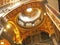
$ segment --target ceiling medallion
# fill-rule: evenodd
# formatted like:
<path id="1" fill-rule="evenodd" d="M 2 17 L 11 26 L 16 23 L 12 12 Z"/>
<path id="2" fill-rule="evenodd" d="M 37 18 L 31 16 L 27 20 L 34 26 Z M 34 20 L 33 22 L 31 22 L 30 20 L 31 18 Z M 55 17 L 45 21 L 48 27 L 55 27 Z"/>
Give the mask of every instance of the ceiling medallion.
<path id="1" fill-rule="evenodd" d="M 18 25 L 24 28 L 32 28 L 37 26 L 41 24 L 43 20 L 44 16 L 44 13 L 45 9 L 44 12 L 42 7 L 33 7 L 32 5 L 29 7 L 25 5 L 26 7 L 24 10 L 23 8 L 19 14 L 18 12 L 17 21 Z M 28 3 L 28 5 L 29 5 L 29 4 Z M 42 8 L 42 9 L 41 10 L 41 8 Z"/>

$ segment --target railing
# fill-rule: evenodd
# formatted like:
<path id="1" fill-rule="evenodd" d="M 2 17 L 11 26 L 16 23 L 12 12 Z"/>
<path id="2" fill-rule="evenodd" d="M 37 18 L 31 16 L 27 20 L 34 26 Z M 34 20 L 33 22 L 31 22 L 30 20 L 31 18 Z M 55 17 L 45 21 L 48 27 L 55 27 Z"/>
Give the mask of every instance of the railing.
<path id="1" fill-rule="evenodd" d="M 60 32 L 60 19 L 55 15 L 59 15 L 59 13 L 55 12 L 55 14 L 51 7 L 50 8 L 48 4 L 46 5 L 44 6 L 46 6 L 46 10 L 48 15 L 57 28 Z"/>
<path id="2" fill-rule="evenodd" d="M 0 18 L 2 16 L 3 17 L 9 13 L 13 10 L 25 3 L 29 1 L 23 1 L 25 2 L 19 1 L 21 2 L 17 2 L 8 6 L 5 8 L 4 9 L 2 12 L 1 14 L 0 12 Z M 2 9 L 1 8 L 1 10 L 2 10 Z M 4 10 L 5 10 L 5 11 L 4 12 Z"/>

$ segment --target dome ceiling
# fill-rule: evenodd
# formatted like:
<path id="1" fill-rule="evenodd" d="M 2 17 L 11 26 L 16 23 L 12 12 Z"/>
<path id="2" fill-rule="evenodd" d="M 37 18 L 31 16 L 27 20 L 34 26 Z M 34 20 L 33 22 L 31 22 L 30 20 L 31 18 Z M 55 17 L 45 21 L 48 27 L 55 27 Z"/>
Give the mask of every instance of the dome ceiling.
<path id="1" fill-rule="evenodd" d="M 35 4 L 34 2 L 32 6 L 31 4 L 33 3 L 27 3 L 29 4 L 22 5 L 21 8 L 24 7 L 26 8 L 20 9 L 22 10 L 18 13 L 17 20 L 18 25 L 22 26 L 20 27 L 28 28 L 37 27 L 35 26 L 40 25 L 43 20 L 44 16 L 45 8 L 44 10 L 44 6 L 43 8 L 44 4 L 43 6 L 41 5 L 39 3 Z M 39 8 L 39 6 L 40 6 L 40 7 Z"/>

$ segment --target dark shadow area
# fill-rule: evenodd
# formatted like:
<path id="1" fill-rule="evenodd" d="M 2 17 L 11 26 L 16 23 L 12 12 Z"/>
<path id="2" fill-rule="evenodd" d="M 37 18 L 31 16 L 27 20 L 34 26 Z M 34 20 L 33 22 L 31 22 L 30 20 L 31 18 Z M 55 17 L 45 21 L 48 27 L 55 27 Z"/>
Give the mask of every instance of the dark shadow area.
<path id="1" fill-rule="evenodd" d="M 59 13 L 60 11 L 60 0 L 58 0 L 59 8 Z"/>
<path id="2" fill-rule="evenodd" d="M 45 32 L 41 32 L 41 36 L 42 40 L 46 40 L 49 39 L 49 34 Z"/>
<path id="3" fill-rule="evenodd" d="M 31 36 L 29 36 L 24 40 L 23 41 L 23 45 L 51 45 L 52 44 L 50 38 L 49 39 L 49 34 L 45 32 L 41 32 L 41 33 Z"/>

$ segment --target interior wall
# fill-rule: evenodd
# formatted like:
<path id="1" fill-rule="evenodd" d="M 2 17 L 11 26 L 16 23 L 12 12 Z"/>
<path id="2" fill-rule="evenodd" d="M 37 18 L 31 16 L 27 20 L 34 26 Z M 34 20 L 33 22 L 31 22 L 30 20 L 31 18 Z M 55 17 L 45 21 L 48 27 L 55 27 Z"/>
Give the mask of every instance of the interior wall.
<path id="1" fill-rule="evenodd" d="M 56 10 L 59 11 L 59 9 L 58 0 L 47 0 L 48 4 L 49 5 Z"/>

